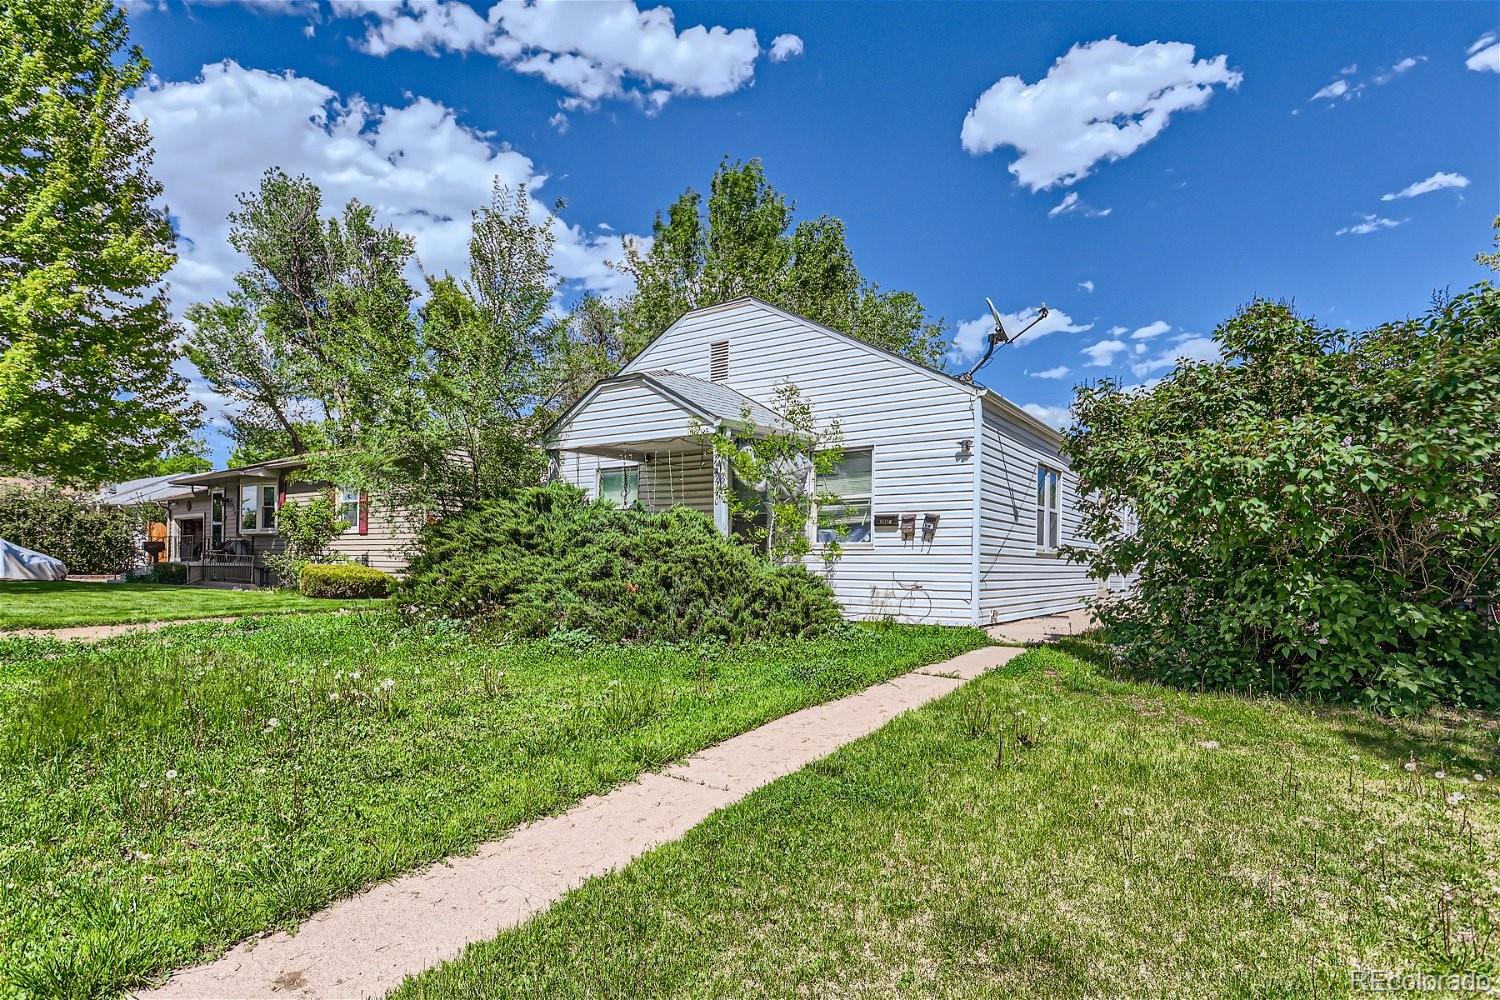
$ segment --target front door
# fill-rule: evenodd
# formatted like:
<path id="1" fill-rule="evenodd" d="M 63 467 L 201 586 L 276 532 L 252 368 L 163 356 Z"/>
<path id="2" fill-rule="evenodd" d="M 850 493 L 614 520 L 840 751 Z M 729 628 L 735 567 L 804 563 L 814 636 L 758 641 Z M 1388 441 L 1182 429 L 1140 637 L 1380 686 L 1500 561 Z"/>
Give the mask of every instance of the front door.
<path id="1" fill-rule="evenodd" d="M 202 517 L 179 521 L 179 545 L 178 560 L 186 562 L 196 562 L 202 559 L 204 534 Z"/>

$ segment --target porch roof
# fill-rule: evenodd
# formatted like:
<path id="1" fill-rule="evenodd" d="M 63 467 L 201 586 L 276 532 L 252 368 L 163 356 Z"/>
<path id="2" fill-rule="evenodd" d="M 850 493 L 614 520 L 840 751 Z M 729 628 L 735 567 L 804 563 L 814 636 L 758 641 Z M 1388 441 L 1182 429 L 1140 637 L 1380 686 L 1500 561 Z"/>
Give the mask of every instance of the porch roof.
<path id="1" fill-rule="evenodd" d="M 752 433 L 770 433 L 787 428 L 785 420 L 773 410 L 722 383 L 711 382 L 663 369 L 627 373 L 599 381 L 548 428 L 543 438 L 548 447 L 612 444 L 688 437 L 690 423 L 700 424 L 710 432 L 726 426 Z M 669 411 L 671 417 L 663 418 L 663 410 Z"/>

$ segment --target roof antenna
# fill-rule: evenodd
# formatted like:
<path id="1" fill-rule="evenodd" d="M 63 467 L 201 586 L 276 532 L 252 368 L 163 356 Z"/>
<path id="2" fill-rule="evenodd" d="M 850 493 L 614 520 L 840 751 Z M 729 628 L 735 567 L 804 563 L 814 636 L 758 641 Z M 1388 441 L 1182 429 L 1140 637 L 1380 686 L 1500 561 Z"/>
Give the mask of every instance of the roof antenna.
<path id="1" fill-rule="evenodd" d="M 970 370 L 959 378 L 964 381 L 972 382 L 975 375 L 989 360 L 998 346 L 1014 342 L 1048 316 L 1050 311 L 1044 302 L 1041 306 L 1035 317 L 1014 335 L 1008 333 L 1004 328 L 1002 316 L 990 299 L 985 297 L 990 312 L 994 319 L 994 331 L 989 335 L 987 348 L 984 354 Z"/>

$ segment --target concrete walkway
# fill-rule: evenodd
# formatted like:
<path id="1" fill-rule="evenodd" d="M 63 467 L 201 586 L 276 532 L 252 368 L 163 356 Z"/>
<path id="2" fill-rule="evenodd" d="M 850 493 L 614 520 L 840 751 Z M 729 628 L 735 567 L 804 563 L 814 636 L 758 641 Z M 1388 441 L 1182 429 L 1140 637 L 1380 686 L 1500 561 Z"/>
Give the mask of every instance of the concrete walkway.
<path id="1" fill-rule="evenodd" d="M 1060 614 L 1043 616 L 990 626 L 986 630 L 993 640 L 1000 642 L 1032 644 L 1050 641 L 1056 638 L 1074 635 L 1093 628 L 1098 624 L 1089 610 L 1081 609 Z"/>
<path id="2" fill-rule="evenodd" d="M 482 845 L 476 852 L 379 885 L 328 907 L 290 934 L 279 932 L 241 944 L 217 961 L 177 973 L 160 990 L 138 995 L 153 998 L 380 997 L 410 975 L 457 956 L 467 944 L 490 939 L 542 911 L 586 879 L 618 869 L 646 851 L 679 838 L 713 812 L 883 726 L 895 716 L 946 695 L 967 681 L 1021 654 L 1020 648 L 987 647 L 901 676 L 848 697 L 791 714 L 705 750 L 660 773 L 647 774 L 607 793 L 583 800 L 567 812 L 516 828 L 502 840 Z"/>
<path id="3" fill-rule="evenodd" d="M 205 623 L 221 623 L 237 621 L 238 616 L 213 616 L 162 621 L 100 625 L 90 625 L 55 628 L 28 628 L 0 631 L 0 638 L 51 638 L 59 640 L 94 641 L 105 639 L 135 631 L 153 631 L 177 625 Z"/>

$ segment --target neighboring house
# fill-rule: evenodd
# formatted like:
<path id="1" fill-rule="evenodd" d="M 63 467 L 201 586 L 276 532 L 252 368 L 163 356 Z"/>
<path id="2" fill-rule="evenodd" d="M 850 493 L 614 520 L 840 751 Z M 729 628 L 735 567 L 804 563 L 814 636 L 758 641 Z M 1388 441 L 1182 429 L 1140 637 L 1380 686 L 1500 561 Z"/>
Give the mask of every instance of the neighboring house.
<path id="1" fill-rule="evenodd" d="M 749 437 L 777 426 L 776 389 L 793 382 L 822 425 L 836 418 L 841 423 L 844 457 L 836 472 L 817 483 L 818 492 L 838 496 L 837 529 L 829 530 L 829 512 L 809 526 L 814 545 L 805 565 L 826 577 L 850 616 L 957 624 L 989 624 L 1079 608 L 1104 589 L 1080 566 L 1057 555 L 1061 545 L 1082 545 L 1076 478 L 1068 469 L 1058 432 L 1000 396 L 749 297 L 688 313 L 655 339 L 617 375 L 595 385 L 549 429 L 545 443 L 552 457 L 552 474 L 599 496 L 658 510 L 678 504 L 702 511 L 727 535 L 738 531 L 716 486 L 729 472 L 703 443 L 703 428 L 729 427 Z M 828 538 L 842 536 L 842 556 L 826 568 L 820 549 Z"/>
<path id="2" fill-rule="evenodd" d="M 414 533 L 409 519 L 380 505 L 372 506 L 366 494 L 323 482 L 299 481 L 297 474 L 306 464 L 295 456 L 227 470 L 174 476 L 170 482 L 178 492 L 165 500 L 168 513 L 167 560 L 187 565 L 190 582 L 227 582 L 254 585 L 273 583 L 264 561 L 266 555 L 280 552 L 286 547 L 277 530 L 279 510 L 286 504 L 306 502 L 324 491 L 331 492 L 348 527 L 329 547 L 352 561 L 397 574 L 405 570 Z"/>

